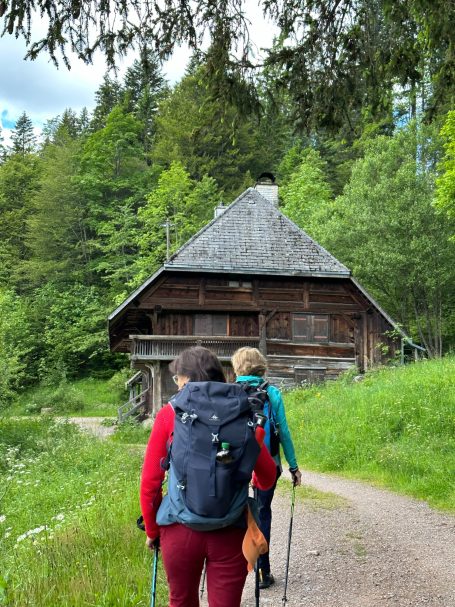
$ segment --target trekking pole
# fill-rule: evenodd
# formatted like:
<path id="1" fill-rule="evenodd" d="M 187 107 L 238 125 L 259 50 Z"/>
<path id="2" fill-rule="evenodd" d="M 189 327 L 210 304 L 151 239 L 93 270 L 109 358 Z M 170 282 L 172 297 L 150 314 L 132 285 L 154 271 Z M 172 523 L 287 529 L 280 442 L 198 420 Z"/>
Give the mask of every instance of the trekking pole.
<path id="1" fill-rule="evenodd" d="M 257 560 L 255 564 L 255 607 L 259 607 L 260 605 L 260 589 L 259 584 L 260 580 L 259 575 L 259 560 Z M 256 487 L 253 487 L 253 492 L 254 498 L 257 504 L 257 498 L 258 496 Z"/>
<path id="2" fill-rule="evenodd" d="M 204 560 L 204 567 L 203 572 L 201 585 L 200 592 L 200 599 L 202 600 L 204 593 L 205 587 L 206 569 L 206 563 Z"/>
<path id="3" fill-rule="evenodd" d="M 150 607 L 155 607 L 156 603 L 156 594 L 157 578 L 158 556 L 159 550 L 159 546 L 154 546 L 154 550 L 153 574 L 152 579 L 151 600 Z"/>
<path id="4" fill-rule="evenodd" d="M 290 553 L 291 542 L 292 534 L 293 521 L 295 498 L 295 489 L 296 485 L 293 483 L 292 495 L 291 504 L 291 514 L 289 530 L 288 539 L 287 555 L 286 568 L 285 579 L 284 594 L 282 599 L 282 603 L 283 607 L 285 607 L 288 600 L 287 597 L 287 589 L 289 569 Z"/>

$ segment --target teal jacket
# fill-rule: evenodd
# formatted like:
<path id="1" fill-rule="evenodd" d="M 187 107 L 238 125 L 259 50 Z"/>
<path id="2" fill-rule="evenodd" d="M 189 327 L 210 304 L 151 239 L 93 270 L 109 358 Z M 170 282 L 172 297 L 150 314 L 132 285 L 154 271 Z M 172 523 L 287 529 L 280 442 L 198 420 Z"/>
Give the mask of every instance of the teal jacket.
<path id="1" fill-rule="evenodd" d="M 272 411 L 272 416 L 279 428 L 280 441 L 285 457 L 290 469 L 294 469 L 298 468 L 294 447 L 286 418 L 283 400 L 279 389 L 269 384 L 267 391 Z M 263 377 L 246 375 L 248 376 L 238 376 L 236 379 L 237 382 L 244 382 L 248 381 L 251 385 L 257 386 L 264 381 Z M 266 445 L 270 448 L 270 431 L 269 424 L 266 424 Z M 275 459 L 277 466 L 281 467 L 280 455 L 278 454 Z M 264 412 L 268 416 L 267 403 Z"/>

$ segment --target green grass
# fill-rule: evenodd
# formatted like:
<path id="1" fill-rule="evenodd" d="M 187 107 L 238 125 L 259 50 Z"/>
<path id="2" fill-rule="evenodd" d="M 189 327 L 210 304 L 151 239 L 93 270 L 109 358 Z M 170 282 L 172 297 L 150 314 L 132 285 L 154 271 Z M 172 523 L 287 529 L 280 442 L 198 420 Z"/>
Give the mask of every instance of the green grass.
<path id="1" fill-rule="evenodd" d="M 319 510 L 331 510 L 348 507 L 349 501 L 342 497 L 329 492 L 322 492 L 308 486 L 304 485 L 296 487 L 295 494 L 296 500 L 303 502 L 304 506 L 312 511 Z M 279 495 L 291 499 L 292 486 L 290 480 L 280 478 L 277 485 L 276 492 Z"/>
<path id="2" fill-rule="evenodd" d="M 81 433 L 71 424 L 53 424 L 52 420 L 26 419 L 22 420 L 0 419 L 0 605 L 19 607 L 148 606 L 151 574 L 152 556 L 144 547 L 145 535 L 136 528 L 135 522 L 139 513 L 138 488 L 144 448 L 95 439 Z M 157 607 L 167 606 L 167 593 L 164 575 L 160 568 Z"/>
<path id="3" fill-rule="evenodd" d="M 427 501 L 435 507 L 455 511 L 455 357 L 447 357 L 441 360 L 421 362 L 404 367 L 388 368 L 370 372 L 362 382 L 354 383 L 348 378 L 318 387 L 290 392 L 285 395 L 286 410 L 300 466 L 366 480 Z"/>
<path id="4" fill-rule="evenodd" d="M 145 428 L 139 423 L 128 417 L 123 423 L 119 424 L 111 438 L 112 441 L 122 443 L 140 445 L 144 445 L 147 443 L 150 436 L 151 428 Z"/>
<path id="5" fill-rule="evenodd" d="M 10 416 L 33 415 L 39 414 L 42 408 L 50 407 L 55 415 L 71 415 L 91 417 L 102 416 L 117 417 L 117 408 L 128 400 L 128 395 L 124 388 L 125 381 L 132 373 L 128 369 L 117 373 L 109 380 L 90 378 L 85 378 L 70 382 L 63 382 L 57 386 L 46 386 L 40 385 L 30 389 L 18 395 L 12 406 L 7 409 L 6 413 Z"/>

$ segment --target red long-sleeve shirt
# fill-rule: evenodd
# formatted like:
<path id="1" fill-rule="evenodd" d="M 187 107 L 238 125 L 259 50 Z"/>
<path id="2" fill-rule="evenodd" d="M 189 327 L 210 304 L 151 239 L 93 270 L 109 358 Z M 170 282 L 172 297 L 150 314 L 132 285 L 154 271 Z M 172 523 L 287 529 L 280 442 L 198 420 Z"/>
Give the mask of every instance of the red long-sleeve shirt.
<path id="1" fill-rule="evenodd" d="M 161 463 L 166 456 L 174 427 L 175 412 L 169 403 L 159 411 L 156 417 L 146 450 L 142 472 L 140 491 L 140 497 L 141 509 L 144 520 L 147 536 L 155 539 L 159 534 L 159 528 L 156 522 L 156 515 L 162 499 L 162 484 L 166 471 L 161 467 Z M 272 486 L 276 478 L 276 465 L 265 446 L 262 446 L 254 470 L 254 485 L 261 490 L 266 490 Z"/>

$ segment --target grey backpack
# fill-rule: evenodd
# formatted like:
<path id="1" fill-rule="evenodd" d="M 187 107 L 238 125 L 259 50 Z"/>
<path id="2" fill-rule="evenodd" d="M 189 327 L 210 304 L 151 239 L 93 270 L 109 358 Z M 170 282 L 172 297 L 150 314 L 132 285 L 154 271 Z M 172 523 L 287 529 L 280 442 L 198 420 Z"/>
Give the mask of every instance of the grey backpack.
<path id="1" fill-rule="evenodd" d="M 255 424 L 248 395 L 240 385 L 217 382 L 189 382 L 171 401 L 175 414 L 175 420 L 173 438 L 165 465 L 168 470 L 168 493 L 163 499 L 157 514 L 157 524 L 167 525 L 177 522 L 199 530 L 213 530 L 233 524 L 242 516 L 247 504 L 249 483 L 260 449 L 255 437 Z M 229 443 L 229 463 L 223 463 L 216 459 L 223 443 Z"/>

